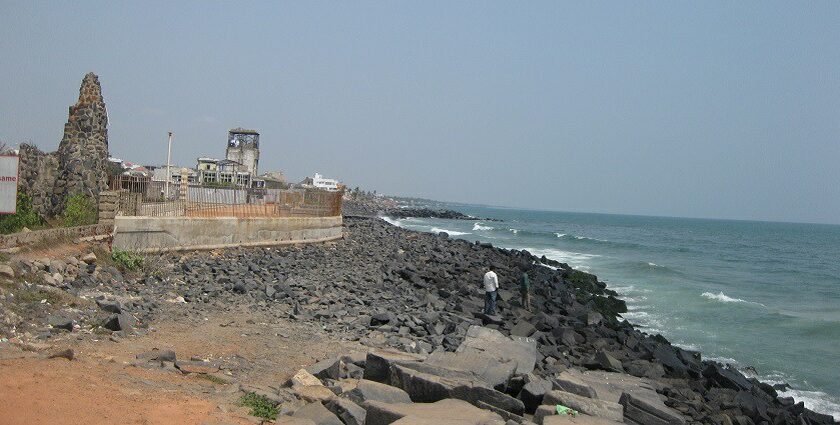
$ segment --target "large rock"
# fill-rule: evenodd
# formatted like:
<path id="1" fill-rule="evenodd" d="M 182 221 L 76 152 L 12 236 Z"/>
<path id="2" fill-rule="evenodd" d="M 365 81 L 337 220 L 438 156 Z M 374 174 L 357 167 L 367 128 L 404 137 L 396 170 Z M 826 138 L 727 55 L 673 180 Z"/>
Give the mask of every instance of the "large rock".
<path id="1" fill-rule="evenodd" d="M 621 396 L 620 403 L 624 408 L 624 415 L 626 420 L 631 421 L 635 423 L 649 425 L 684 425 L 686 420 L 676 411 L 668 407 L 658 398 L 642 397 L 626 393 Z"/>
<path id="2" fill-rule="evenodd" d="M 293 415 L 294 418 L 309 419 L 317 425 L 344 425 L 340 419 L 336 415 L 331 412 L 319 402 L 314 402 L 306 405 L 297 410 Z"/>
<path id="3" fill-rule="evenodd" d="M 514 336 L 525 337 L 529 337 L 536 332 L 536 328 L 532 324 L 525 320 L 521 320 L 511 329 L 510 334 Z"/>
<path id="4" fill-rule="evenodd" d="M 346 425 L 364 425 L 365 423 L 366 411 L 361 407 L 349 399 L 335 397 L 324 403 L 324 406 L 334 414 Z"/>
<path id="5" fill-rule="evenodd" d="M 554 415 L 545 417 L 541 425 L 614 425 L 621 423 L 610 420 L 586 415 L 569 416 L 571 415 Z"/>
<path id="6" fill-rule="evenodd" d="M 552 382 L 538 377 L 535 377 L 525 384 L 519 395 L 519 399 L 523 401 L 526 411 L 532 414 L 538 406 L 542 403 L 545 393 L 552 390 L 553 386 Z"/>
<path id="7" fill-rule="evenodd" d="M 415 362 L 424 360 L 425 356 L 392 350 L 375 349 L 368 352 L 366 357 L 365 364 L 364 379 L 379 382 L 385 382 L 389 381 L 390 368 L 393 364 L 397 364 L 409 362 Z"/>
<path id="8" fill-rule="evenodd" d="M 424 364 L 436 366 L 471 374 L 499 391 L 503 391 L 507 388 L 508 382 L 515 372 L 517 368 L 517 362 L 511 360 L 503 361 L 484 352 L 473 350 L 468 350 L 456 353 L 440 351 L 430 354 Z"/>
<path id="9" fill-rule="evenodd" d="M 583 381 L 576 373 L 567 370 L 563 372 L 553 380 L 553 389 L 561 390 L 567 392 L 590 398 L 596 398 L 597 396 L 593 388 Z"/>
<path id="10" fill-rule="evenodd" d="M 544 395 L 543 403 L 549 405 L 555 405 L 559 404 L 589 415 L 604 418 L 615 421 L 623 422 L 623 406 L 617 403 L 584 397 L 574 394 L 558 390 L 553 390 Z"/>
<path id="11" fill-rule="evenodd" d="M 708 363 L 706 367 L 702 372 L 703 376 L 712 381 L 718 386 L 732 389 L 737 391 L 742 390 L 750 390 L 753 385 L 750 381 L 739 372 L 731 368 L 725 368 L 716 363 Z"/>
<path id="12" fill-rule="evenodd" d="M 404 424 L 477 425 L 504 425 L 505 421 L 497 414 L 478 408 L 463 401 L 450 399 L 446 399 L 431 403 L 399 403 L 393 404 L 376 401 L 368 402 L 366 425 L 386 425 L 394 423 Z"/>
<path id="13" fill-rule="evenodd" d="M 315 386 L 322 385 L 322 382 L 316 377 L 310 373 L 305 369 L 300 369 L 297 373 L 290 378 L 288 384 L 290 386 Z"/>
<path id="14" fill-rule="evenodd" d="M 605 351 L 601 350 L 597 352 L 594 358 L 594 363 L 601 369 L 614 372 L 623 372 L 624 370 L 621 362 Z"/>
<path id="15" fill-rule="evenodd" d="M 470 326 L 463 341 L 455 352 L 463 352 L 476 351 L 487 354 L 503 362 L 513 360 L 517 363 L 516 374 L 530 374 L 534 369 L 537 356 L 536 341 L 530 338 L 518 337 L 507 337 L 497 330 L 478 326 Z"/>
<path id="16" fill-rule="evenodd" d="M 408 403 L 412 401 L 407 393 L 399 388 L 373 381 L 362 379 L 357 384 L 355 388 L 347 392 L 345 396 L 359 405 L 364 405 L 365 402 L 372 401 L 379 401 L 387 403 Z"/>
<path id="17" fill-rule="evenodd" d="M 340 379 L 341 363 L 340 359 L 336 357 L 320 361 L 313 365 L 306 367 L 305 370 L 316 377 L 323 379 L 332 379 L 336 380 Z"/>
<path id="18" fill-rule="evenodd" d="M 405 390 L 414 402 L 433 402 L 449 398 L 460 399 L 476 405 L 479 400 L 496 407 L 521 416 L 524 411 L 524 405 L 521 401 L 501 392 L 497 391 L 480 381 L 457 376 L 453 374 L 445 377 L 415 370 L 407 366 L 393 365 L 391 375 L 391 384 Z"/>
<path id="19" fill-rule="evenodd" d="M 315 422 L 309 419 L 305 418 L 299 418 L 291 416 L 279 416 L 275 422 L 275 425 L 315 425 Z"/>

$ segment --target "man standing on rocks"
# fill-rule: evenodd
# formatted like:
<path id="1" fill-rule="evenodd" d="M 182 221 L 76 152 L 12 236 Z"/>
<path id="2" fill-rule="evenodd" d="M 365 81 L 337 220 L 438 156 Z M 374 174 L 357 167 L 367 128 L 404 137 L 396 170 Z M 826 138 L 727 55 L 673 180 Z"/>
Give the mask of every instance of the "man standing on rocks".
<path id="1" fill-rule="evenodd" d="M 529 311 L 531 310 L 530 295 L 530 281 L 527 272 L 523 271 L 520 282 L 521 303 L 523 308 Z"/>
<path id="2" fill-rule="evenodd" d="M 497 291 L 499 287 L 497 274 L 491 269 L 484 275 L 485 303 L 484 313 L 488 315 L 495 315 Z"/>

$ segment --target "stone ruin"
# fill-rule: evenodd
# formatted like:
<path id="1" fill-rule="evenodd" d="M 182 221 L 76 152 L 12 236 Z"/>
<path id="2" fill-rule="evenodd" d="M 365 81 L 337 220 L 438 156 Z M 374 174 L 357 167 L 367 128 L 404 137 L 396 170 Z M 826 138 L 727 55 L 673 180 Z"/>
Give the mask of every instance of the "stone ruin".
<path id="1" fill-rule="evenodd" d="M 108 118 L 98 76 L 93 73 L 87 73 L 82 81 L 78 101 L 69 108 L 69 117 L 64 129 L 64 134 L 56 152 L 46 153 L 31 145 L 25 144 L 20 145 L 20 170 L 21 190 L 32 198 L 33 206 L 38 213 L 46 217 L 58 216 L 63 211 L 66 197 L 78 194 L 85 194 L 97 199 L 100 192 L 107 189 L 108 136 L 107 132 Z"/>

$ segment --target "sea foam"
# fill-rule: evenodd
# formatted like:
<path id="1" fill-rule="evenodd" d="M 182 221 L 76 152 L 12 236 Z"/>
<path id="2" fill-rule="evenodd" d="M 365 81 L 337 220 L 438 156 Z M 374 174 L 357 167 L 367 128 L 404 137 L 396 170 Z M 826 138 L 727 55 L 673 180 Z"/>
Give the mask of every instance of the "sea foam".
<path id="1" fill-rule="evenodd" d="M 759 303 L 745 300 L 737 298 L 733 298 L 728 296 L 721 291 L 716 294 L 711 292 L 705 292 L 701 294 L 704 297 L 711 300 L 727 303 L 742 303 L 759 305 L 765 307 L 764 304 Z"/>
<path id="2" fill-rule="evenodd" d="M 402 223 L 400 220 L 396 219 L 392 219 L 388 217 L 384 216 L 380 216 L 379 218 L 387 222 L 392 225 L 399 227 L 402 227 Z"/>
<path id="3" fill-rule="evenodd" d="M 472 231 L 487 231 L 494 230 L 494 227 L 481 225 L 480 223 L 474 223 Z"/>
<path id="4" fill-rule="evenodd" d="M 434 233 L 440 233 L 444 232 L 448 234 L 453 236 L 457 236 L 471 234 L 470 232 L 462 232 L 445 229 L 436 227 L 433 227 L 429 230 Z"/>

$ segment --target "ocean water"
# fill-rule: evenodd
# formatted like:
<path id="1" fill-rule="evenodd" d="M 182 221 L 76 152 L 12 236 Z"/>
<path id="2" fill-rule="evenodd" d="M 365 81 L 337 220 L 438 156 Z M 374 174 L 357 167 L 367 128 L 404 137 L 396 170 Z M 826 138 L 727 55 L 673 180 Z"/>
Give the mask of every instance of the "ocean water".
<path id="1" fill-rule="evenodd" d="M 427 232 L 447 232 L 453 237 L 474 241 L 489 242 L 501 248 L 524 249 L 595 274 L 626 301 L 629 310 L 623 317 L 647 333 L 660 333 L 678 346 L 703 352 L 704 358 L 732 364 L 748 374 L 770 383 L 788 382 L 793 388 L 782 393 L 804 403 L 811 409 L 840 418 L 840 226 L 824 225 L 674 218 L 536 211 L 449 204 L 449 208 L 474 216 L 500 218 L 502 222 L 429 219 L 385 219 L 402 227 Z"/>

